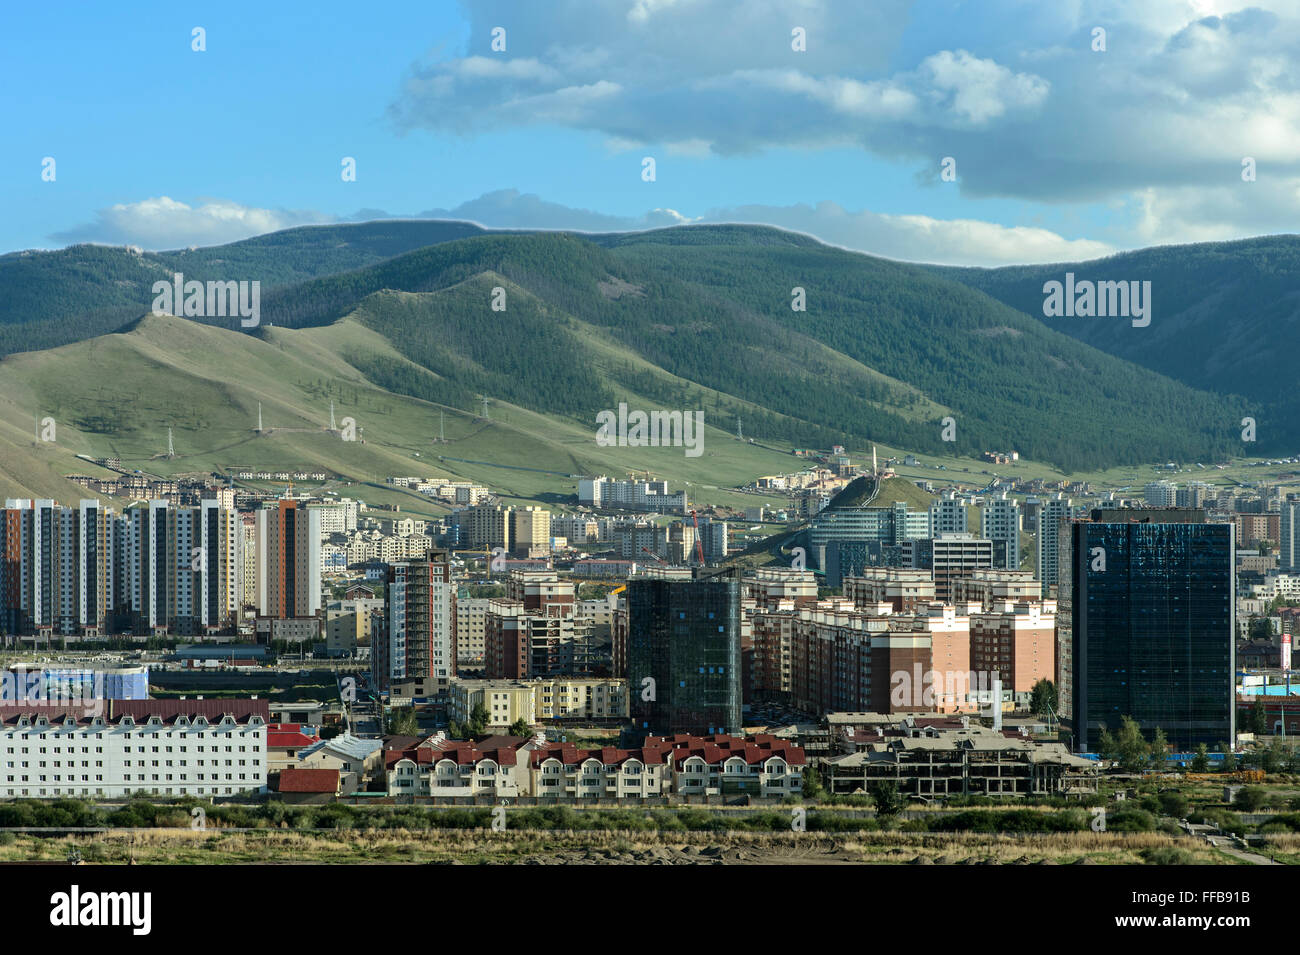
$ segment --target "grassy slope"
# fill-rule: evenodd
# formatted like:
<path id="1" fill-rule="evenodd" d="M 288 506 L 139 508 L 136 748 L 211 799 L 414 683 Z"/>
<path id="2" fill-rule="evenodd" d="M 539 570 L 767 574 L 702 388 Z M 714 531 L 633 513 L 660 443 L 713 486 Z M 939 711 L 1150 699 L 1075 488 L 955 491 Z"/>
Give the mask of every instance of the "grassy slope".
<path id="1" fill-rule="evenodd" d="M 762 447 L 736 442 L 727 429 L 706 428 L 703 457 L 693 459 L 672 448 L 597 448 L 592 437 L 594 426 L 500 402 L 490 408 L 491 422 L 455 409 L 445 409 L 448 445 L 436 446 L 439 406 L 377 389 L 339 356 L 360 350 L 405 362 L 386 339 L 353 320 L 305 330 L 269 329 L 254 337 L 178 319 L 147 316 L 130 331 L 46 351 L 12 355 L 0 361 L 0 495 L 51 496 L 70 502 L 86 493 L 61 475 L 104 473 L 74 455 L 116 456 L 145 471 L 167 475 L 249 464 L 260 469 L 321 468 L 373 486 L 350 489 L 370 503 L 398 503 L 415 514 L 435 515 L 446 511 L 413 493 L 381 486 L 386 476 L 409 473 L 452 476 L 484 482 L 508 498 L 557 505 L 557 496 L 576 494 L 576 481 L 566 475 L 601 471 L 618 476 L 634 469 L 687 485 L 693 498 L 708 503 L 743 505 L 764 502 L 760 497 L 724 490 L 761 474 L 795 470 L 805 462 Z M 1033 462 L 994 466 L 964 458 L 920 454 L 923 467 L 898 469 L 903 478 L 985 485 L 991 474 L 1059 479 L 1061 471 Z M 366 443 L 348 444 L 324 432 L 332 397 L 338 418 L 355 417 Z M 1078 476 L 1115 486 L 1137 485 L 1155 476 L 1151 469 L 1134 467 Z M 1195 477 L 1206 481 L 1255 480 L 1280 470 L 1237 467 L 1227 471 L 1195 471 Z M 597 363 L 629 361 L 639 368 L 653 368 L 607 340 L 596 347 Z M 57 420 L 57 443 L 39 445 L 34 439 L 37 418 L 47 415 Z M 560 472 L 565 476 L 438 459 L 436 455 Z M 167 426 L 174 428 L 176 459 L 153 458 L 165 449 Z M 253 435 L 259 400 L 270 436 Z M 683 384 L 707 406 L 710 393 L 692 384 Z M 640 397 L 624 387 L 617 396 L 636 405 Z M 595 341 L 596 332 L 580 323 L 576 334 Z M 869 456 L 869 447 L 849 447 L 857 460 Z M 105 375 L 106 368 L 131 370 L 130 375 Z M 881 457 L 905 452 L 881 445 Z"/>
<path id="2" fill-rule="evenodd" d="M 693 495 L 712 503 L 757 501 L 747 495 L 711 490 L 795 466 L 794 458 L 733 440 L 727 433 L 706 427 L 703 457 L 689 458 L 673 448 L 598 448 L 593 427 L 500 402 L 490 407 L 490 421 L 453 409 L 445 409 L 447 445 L 436 445 L 440 407 L 376 388 L 339 356 L 357 349 L 405 362 L 381 336 L 352 320 L 307 330 L 268 329 L 258 338 L 174 318 L 147 316 L 131 331 L 46 351 L 9 356 L 0 363 L 0 491 L 8 495 L 53 494 L 68 501 L 83 493 L 59 479 L 61 473 L 90 473 L 98 470 L 74 454 L 120 457 L 126 465 L 164 476 L 244 465 L 264 469 L 324 469 L 358 482 L 380 483 L 393 474 L 447 475 L 482 481 L 508 497 L 554 503 L 553 495 L 576 494 L 575 474 L 603 471 L 618 476 L 633 468 L 689 484 Z M 58 424 L 58 444 L 37 448 L 18 422 L 34 422 L 34 411 L 53 416 Z M 365 442 L 347 443 L 325 431 L 332 397 L 337 420 L 354 417 Z M 354 488 L 366 501 L 418 503 L 429 514 L 440 509 L 405 491 Z M 560 472 L 563 476 L 437 459 L 438 455 Z M 155 458 L 166 446 L 167 426 L 173 427 L 176 458 Z M 269 436 L 254 435 L 259 401 Z M 102 368 L 131 369 L 131 376 L 104 376 Z"/>

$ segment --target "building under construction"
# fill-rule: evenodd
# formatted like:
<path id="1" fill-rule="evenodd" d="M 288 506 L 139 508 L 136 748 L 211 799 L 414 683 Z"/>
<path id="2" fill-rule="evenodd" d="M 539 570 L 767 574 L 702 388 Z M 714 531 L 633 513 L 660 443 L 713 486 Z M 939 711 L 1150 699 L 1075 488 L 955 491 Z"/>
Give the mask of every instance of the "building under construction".
<path id="1" fill-rule="evenodd" d="M 1005 798 L 1046 795 L 1083 796 L 1097 792 L 1099 763 L 1070 753 L 1065 745 L 1055 742 L 1038 742 L 1020 732 L 995 730 L 971 723 L 969 718 L 926 720 L 908 717 L 899 722 L 869 726 L 845 726 L 831 746 L 842 753 L 823 762 L 824 783 L 832 794 L 866 793 L 874 781 L 892 781 L 903 796 L 924 800 L 966 795 Z"/>

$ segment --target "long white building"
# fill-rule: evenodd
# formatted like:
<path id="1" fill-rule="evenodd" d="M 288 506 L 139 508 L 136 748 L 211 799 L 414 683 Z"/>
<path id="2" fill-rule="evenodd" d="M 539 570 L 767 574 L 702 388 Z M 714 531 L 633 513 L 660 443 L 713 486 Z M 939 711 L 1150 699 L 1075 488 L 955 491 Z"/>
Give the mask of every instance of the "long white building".
<path id="1" fill-rule="evenodd" d="M 0 706 L 0 798 L 121 798 L 137 792 L 166 796 L 222 797 L 266 790 L 267 771 L 266 728 L 268 716 L 266 700 L 182 701 L 144 700 L 140 701 L 96 701 L 95 708 Z"/>

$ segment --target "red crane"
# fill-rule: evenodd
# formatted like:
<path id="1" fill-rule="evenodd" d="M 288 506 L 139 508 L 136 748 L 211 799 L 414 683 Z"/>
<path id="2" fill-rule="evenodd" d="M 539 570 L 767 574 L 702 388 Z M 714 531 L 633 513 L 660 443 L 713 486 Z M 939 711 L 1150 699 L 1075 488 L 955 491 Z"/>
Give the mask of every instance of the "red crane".
<path id="1" fill-rule="evenodd" d="M 699 566 L 703 567 L 705 563 L 704 555 L 701 538 L 700 539 L 698 520 L 695 509 L 691 509 L 691 514 L 694 525 L 698 559 Z"/>

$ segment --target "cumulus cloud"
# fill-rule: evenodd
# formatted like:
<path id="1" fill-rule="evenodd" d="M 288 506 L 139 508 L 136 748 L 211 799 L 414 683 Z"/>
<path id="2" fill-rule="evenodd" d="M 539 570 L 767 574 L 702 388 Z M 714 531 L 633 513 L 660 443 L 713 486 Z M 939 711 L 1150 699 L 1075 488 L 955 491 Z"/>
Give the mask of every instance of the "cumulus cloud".
<path id="1" fill-rule="evenodd" d="M 218 245 L 299 225 L 332 221 L 332 217 L 313 212 L 258 208 L 223 199 L 206 199 L 193 206 L 163 195 L 134 202 L 117 204 L 97 211 L 94 221 L 54 234 L 53 238 L 67 243 L 90 242 L 138 245 L 154 251 L 191 246 Z"/>
<path id="2" fill-rule="evenodd" d="M 852 212 L 833 202 L 821 202 L 811 206 L 748 206 L 718 210 L 703 216 L 704 221 L 725 222 L 760 222 L 811 235 L 828 243 L 884 257 L 908 261 L 954 265 L 988 266 L 1082 260 L 1109 255 L 1117 250 L 1107 243 L 1083 239 L 1070 240 L 1048 229 L 1025 226 L 1009 226 L 973 219 L 942 219 L 921 215 L 890 215 L 863 210 Z"/>
<path id="3" fill-rule="evenodd" d="M 652 146 L 725 156 L 790 146 L 812 148 L 854 145 L 890 160 L 931 168 L 944 155 L 959 160 L 961 195 L 1059 203 L 1119 202 L 1135 207 L 1174 201 L 1182 188 L 1229 189 L 1242 156 L 1253 156 L 1284 181 L 1300 175 L 1300 9 L 1293 0 L 1069 0 L 1048 4 L 987 0 L 977 4 L 845 3 L 834 0 L 748 0 L 740 17 L 733 0 L 557 0 L 538 6 L 501 0 L 464 3 L 470 38 L 464 57 L 413 65 L 389 112 L 398 127 L 469 132 L 552 123 L 599 134 L 610 149 Z M 505 23 L 510 33 L 507 55 L 487 53 L 492 26 Z M 504 63 L 517 56 L 525 67 L 468 70 L 465 64 L 494 56 Z M 807 52 L 792 52 L 789 33 L 796 26 L 806 29 Z M 1239 232 L 1260 215 L 1248 205 L 1237 205 Z M 1093 50 L 1093 29 L 1106 29 L 1106 51 Z"/>

